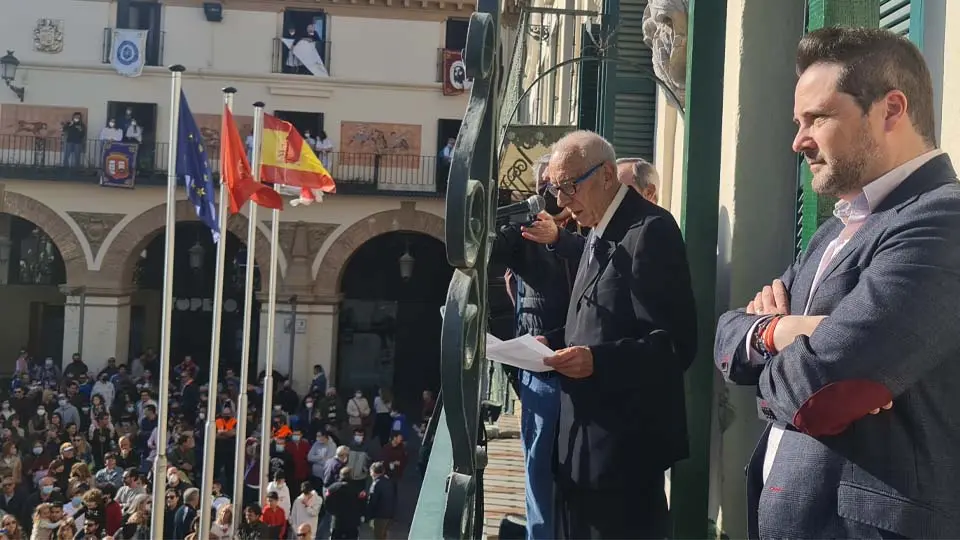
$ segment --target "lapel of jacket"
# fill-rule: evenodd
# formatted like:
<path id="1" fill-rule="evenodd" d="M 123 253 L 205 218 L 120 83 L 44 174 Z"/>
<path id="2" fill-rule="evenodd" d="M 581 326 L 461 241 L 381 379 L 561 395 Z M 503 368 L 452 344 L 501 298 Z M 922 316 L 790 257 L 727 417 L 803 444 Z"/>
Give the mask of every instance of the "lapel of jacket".
<path id="1" fill-rule="evenodd" d="M 895 213 L 918 198 L 922 193 L 929 191 L 947 181 L 956 181 L 956 175 L 947 155 L 943 154 L 930 160 L 910 175 L 885 198 L 881 201 L 851 238 L 833 258 L 821 277 L 820 282 L 824 281 L 847 259 L 863 245 L 865 238 L 869 237 L 872 230 L 880 223 L 885 222 L 884 215 L 891 213 Z"/>
<path id="2" fill-rule="evenodd" d="M 626 231 L 636 218 L 636 198 L 641 197 L 632 189 L 627 192 L 604 231 L 602 237 L 596 239 L 593 248 L 593 257 L 589 259 L 589 237 L 582 256 L 572 296 L 572 301 L 580 305 L 580 301 L 586 293 L 596 282 L 605 268 L 616 245 L 623 237 Z"/>
<path id="3" fill-rule="evenodd" d="M 800 256 L 806 259 L 800 266 L 791 288 L 791 300 L 790 313 L 800 315 L 804 313 L 809 297 L 812 284 L 821 260 L 825 251 L 831 242 L 844 227 L 835 217 L 824 224 L 825 230 L 822 238 L 811 251 Z"/>

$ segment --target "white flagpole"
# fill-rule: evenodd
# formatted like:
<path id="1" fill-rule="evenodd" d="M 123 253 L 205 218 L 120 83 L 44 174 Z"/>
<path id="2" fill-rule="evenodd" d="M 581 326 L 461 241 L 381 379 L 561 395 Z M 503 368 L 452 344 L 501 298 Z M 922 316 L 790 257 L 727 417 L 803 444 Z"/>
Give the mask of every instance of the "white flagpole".
<path id="1" fill-rule="evenodd" d="M 228 212 L 228 192 L 224 180 L 225 165 L 223 147 L 223 141 L 227 140 L 226 131 L 226 115 L 224 112 L 221 123 L 220 180 L 218 222 L 221 235 L 216 247 L 215 275 L 209 381 L 205 431 L 203 465 L 203 479 L 199 511 L 200 519 L 199 538 L 209 538 L 213 519 L 212 492 L 214 478 L 216 439 L 216 411 L 217 387 L 219 376 L 220 348 L 222 320 L 226 245 L 226 236 Z M 232 111 L 234 94 L 238 91 L 232 87 L 222 89 L 225 108 Z"/>
<path id="2" fill-rule="evenodd" d="M 269 263 L 270 269 L 268 289 L 268 303 L 266 345 L 265 373 L 261 424 L 263 444 L 261 448 L 261 464 L 269 464 L 271 436 L 273 393 L 273 373 L 275 361 L 275 333 L 278 267 L 279 241 L 279 210 L 273 209 L 271 223 L 271 249 Z M 261 482 L 260 497 L 262 501 L 266 501 L 269 467 L 263 465 L 260 470 Z M 256 167 L 260 170 L 260 162 L 257 162 Z"/>
<path id="3" fill-rule="evenodd" d="M 235 474 L 232 504 L 234 509 L 233 518 L 235 531 L 239 529 L 243 513 L 244 478 L 246 469 L 246 443 L 249 375 L 249 359 L 252 335 L 251 328 L 254 290 L 255 250 L 257 227 L 257 205 L 251 202 L 248 207 L 248 236 L 246 244 L 247 252 L 244 297 L 243 332 L 241 352 L 240 391 L 237 407 L 237 428 Z M 254 181 L 259 182 L 260 176 L 259 164 L 262 147 L 263 102 L 254 103 L 254 135 L 252 154 L 250 161 L 254 164 L 252 174 Z M 261 468 L 265 465 L 260 463 Z"/>
<path id="4" fill-rule="evenodd" d="M 158 400 L 157 455 L 153 465 L 152 491 L 153 509 L 151 516 L 151 537 L 155 540 L 163 540 L 163 529 L 164 525 L 167 457 L 167 422 L 169 406 L 169 386 L 171 359 L 171 334 L 173 302 L 173 288 L 175 245 L 177 170 L 179 115 L 180 110 L 182 74 L 186 68 L 181 65 L 174 65 L 169 67 L 172 79 L 171 86 L 171 100 L 169 126 L 168 171 L 167 180 L 165 246 L 163 291 Z"/>

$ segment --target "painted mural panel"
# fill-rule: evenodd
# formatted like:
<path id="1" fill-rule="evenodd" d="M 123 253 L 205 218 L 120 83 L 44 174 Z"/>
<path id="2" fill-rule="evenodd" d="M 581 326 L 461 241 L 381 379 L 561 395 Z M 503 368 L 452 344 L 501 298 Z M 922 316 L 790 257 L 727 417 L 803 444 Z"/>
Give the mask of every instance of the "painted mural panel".
<path id="1" fill-rule="evenodd" d="M 418 169 L 420 165 L 422 130 L 422 125 L 387 123 L 353 122 L 345 121 L 341 123 L 339 165 L 364 165 L 373 160 L 376 155 L 380 156 L 381 167 L 411 169 Z"/>
<path id="2" fill-rule="evenodd" d="M 219 114 L 193 113 L 206 145 L 210 148 L 219 149 L 220 145 L 221 115 Z M 253 117 L 234 114 L 234 118 L 240 133 L 241 140 L 245 140 L 248 135 L 252 134 L 253 130 Z"/>
<path id="3" fill-rule="evenodd" d="M 55 151 L 59 148 L 63 125 L 69 122 L 75 113 L 79 112 L 88 127 L 87 139 L 96 138 L 101 126 L 97 127 L 95 133 L 91 132 L 88 121 L 88 110 L 83 107 L 46 106 L 38 105 L 4 104 L 0 106 L 0 148 L 7 150 L 15 150 L 28 147 L 34 148 L 37 138 L 42 138 L 47 150 Z"/>

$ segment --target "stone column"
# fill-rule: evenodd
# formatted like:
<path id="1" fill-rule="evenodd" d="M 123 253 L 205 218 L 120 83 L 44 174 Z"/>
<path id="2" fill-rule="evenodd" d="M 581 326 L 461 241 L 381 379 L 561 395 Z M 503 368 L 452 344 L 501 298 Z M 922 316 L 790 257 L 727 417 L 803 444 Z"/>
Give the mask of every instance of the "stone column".
<path id="1" fill-rule="evenodd" d="M 716 296 L 718 313 L 742 306 L 762 287 L 780 275 L 793 262 L 797 161 L 791 147 L 796 128 L 791 121 L 796 76 L 793 61 L 804 23 L 804 1 L 729 0 L 728 7 L 721 144 L 722 150 Z M 719 425 L 713 434 L 721 440 L 719 453 L 713 456 L 714 482 L 721 480 L 720 498 L 723 530 L 732 538 L 746 538 L 746 499 L 743 469 L 765 424 L 757 417 L 754 387 L 722 386 L 715 419 Z M 712 350 L 712 341 L 701 345 Z"/>
<path id="2" fill-rule="evenodd" d="M 87 366 L 96 373 L 105 366 L 107 358 L 114 356 L 119 364 L 128 362 L 130 323 L 130 291 L 122 290 L 100 289 L 65 285 L 60 288 L 66 296 L 65 305 L 63 351 L 63 358 L 67 361 L 76 351 L 80 353 Z M 83 336 L 81 349 L 80 339 L 81 331 Z"/>
<path id="3" fill-rule="evenodd" d="M 277 304 L 275 333 L 273 345 L 275 349 L 275 370 L 286 376 L 292 376 L 294 389 L 301 394 L 307 391 L 313 378 L 313 365 L 318 364 L 323 366 L 331 385 L 333 384 L 336 345 L 338 328 L 339 298 L 298 297 L 295 318 L 292 314 L 292 304 L 287 303 L 289 296 L 284 295 L 285 304 Z M 268 343 L 267 334 L 268 304 L 263 300 L 260 320 L 260 345 L 258 353 L 258 371 L 265 368 Z M 293 352 L 291 357 L 291 344 Z"/>

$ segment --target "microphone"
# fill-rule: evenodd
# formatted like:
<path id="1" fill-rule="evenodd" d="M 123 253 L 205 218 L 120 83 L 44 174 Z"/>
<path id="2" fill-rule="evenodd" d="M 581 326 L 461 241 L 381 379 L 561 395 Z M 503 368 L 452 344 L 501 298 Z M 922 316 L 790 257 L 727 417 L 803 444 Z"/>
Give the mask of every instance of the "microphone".
<path id="1" fill-rule="evenodd" d="M 497 219 L 507 218 L 512 216 L 525 214 L 536 215 L 545 209 L 545 199 L 540 195 L 534 195 L 523 201 L 497 208 Z"/>

